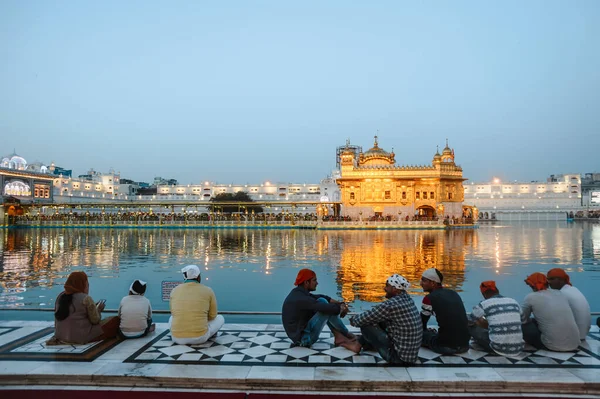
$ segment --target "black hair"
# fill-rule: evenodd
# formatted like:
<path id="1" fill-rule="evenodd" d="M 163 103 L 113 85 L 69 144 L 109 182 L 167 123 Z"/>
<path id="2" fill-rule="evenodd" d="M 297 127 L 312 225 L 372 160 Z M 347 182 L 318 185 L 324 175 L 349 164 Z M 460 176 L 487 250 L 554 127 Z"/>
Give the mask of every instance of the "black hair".
<path id="1" fill-rule="evenodd" d="M 436 268 L 434 268 L 434 269 L 440 280 L 440 284 L 444 283 L 443 282 L 443 278 L 444 278 L 442 273 Z"/>
<path id="2" fill-rule="evenodd" d="M 140 295 L 142 295 L 145 293 L 146 289 L 146 285 L 142 285 L 139 281 L 140 280 L 135 280 L 132 286 L 132 290 L 136 293 Z"/>
<path id="3" fill-rule="evenodd" d="M 61 294 L 58 299 L 58 308 L 54 314 L 56 319 L 59 321 L 63 321 L 69 316 L 73 298 L 73 294 Z"/>

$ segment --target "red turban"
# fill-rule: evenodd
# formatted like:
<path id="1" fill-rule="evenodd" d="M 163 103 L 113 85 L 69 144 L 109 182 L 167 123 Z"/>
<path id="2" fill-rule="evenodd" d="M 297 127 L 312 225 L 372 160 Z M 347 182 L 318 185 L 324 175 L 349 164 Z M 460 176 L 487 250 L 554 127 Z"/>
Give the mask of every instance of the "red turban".
<path id="1" fill-rule="evenodd" d="M 566 272 L 563 269 L 559 268 L 554 268 L 550 270 L 549 270 L 547 274 L 548 279 L 549 278 L 560 278 L 564 280 L 565 280 L 566 284 L 572 285 L 570 281 L 570 279 Z"/>
<path id="2" fill-rule="evenodd" d="M 88 280 L 86 273 L 81 271 L 82 272 L 72 272 L 65 283 L 64 288 L 66 294 L 81 293 L 85 291 Z"/>
<path id="3" fill-rule="evenodd" d="M 481 283 L 480 287 L 481 293 L 485 293 L 485 292 L 490 290 L 493 291 L 497 291 L 495 292 L 499 291 L 497 290 L 495 281 L 493 281 L 489 280 L 491 281 L 485 281 Z"/>
<path id="4" fill-rule="evenodd" d="M 315 272 L 309 269 L 301 269 L 298 273 L 297 277 L 294 284 L 296 286 L 300 285 L 304 282 L 313 278 L 317 276 L 316 275 Z"/>
<path id="5" fill-rule="evenodd" d="M 546 276 L 542 273 L 536 272 L 527 277 L 528 278 L 524 281 L 530 286 L 535 287 L 538 291 L 545 290 L 548 288 L 548 284 Z"/>

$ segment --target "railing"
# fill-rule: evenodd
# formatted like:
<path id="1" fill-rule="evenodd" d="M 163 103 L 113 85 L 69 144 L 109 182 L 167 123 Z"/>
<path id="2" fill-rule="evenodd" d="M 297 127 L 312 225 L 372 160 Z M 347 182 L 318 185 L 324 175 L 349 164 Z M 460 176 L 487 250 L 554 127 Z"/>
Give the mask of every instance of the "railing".
<path id="1" fill-rule="evenodd" d="M 357 226 L 366 227 L 371 226 L 384 227 L 407 226 L 439 226 L 444 225 L 444 220 L 408 221 L 370 221 L 366 220 L 358 221 L 327 221 L 305 220 L 242 220 L 238 221 L 234 220 L 216 220 L 212 221 L 200 220 L 118 220 L 111 219 L 99 220 L 66 219 L 62 220 L 56 220 L 48 219 L 46 220 L 19 220 L 16 225 L 27 226 L 53 226 L 57 227 L 64 226 L 173 226 L 253 226 L 257 227 L 264 226 L 307 226 L 311 227 L 320 226 L 326 227 L 331 226 L 348 227 Z"/>
<path id="2" fill-rule="evenodd" d="M 362 221 L 330 221 L 320 222 L 320 225 L 325 226 L 391 226 L 436 226 L 443 225 L 443 220 L 423 221 L 370 221 L 364 220 Z"/>

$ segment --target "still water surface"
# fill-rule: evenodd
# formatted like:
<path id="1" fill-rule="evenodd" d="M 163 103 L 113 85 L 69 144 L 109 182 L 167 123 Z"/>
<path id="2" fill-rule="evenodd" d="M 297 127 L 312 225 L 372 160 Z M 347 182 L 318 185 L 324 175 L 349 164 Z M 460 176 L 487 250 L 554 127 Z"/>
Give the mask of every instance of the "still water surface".
<path id="1" fill-rule="evenodd" d="M 147 294 L 155 309 L 168 309 L 168 302 L 161 301 L 161 281 L 181 280 L 180 268 L 188 264 L 197 264 L 201 268 L 203 282 L 214 289 L 221 310 L 280 311 L 282 302 L 291 288 L 298 270 L 307 267 L 315 270 L 320 281 L 317 291 L 342 298 L 351 304 L 351 311 L 360 311 L 383 299 L 383 286 L 387 277 L 394 273 L 403 274 L 412 284 L 410 292 L 419 304 L 423 294 L 419 284 L 420 273 L 427 268 L 436 267 L 444 273 L 446 285 L 459 291 L 468 310 L 480 300 L 479 283 L 484 280 L 494 279 L 502 293 L 521 301 L 530 290 L 523 281 L 528 274 L 556 267 L 567 269 L 572 281 L 588 298 L 593 311 L 600 311 L 600 223 L 535 222 L 482 226 L 478 230 L 417 231 L 214 230 L 120 229 L 0 229 L 0 308 L 17 307 L 52 308 L 70 271 L 83 270 L 90 276 L 90 295 L 95 299 L 107 299 L 107 308 L 116 308 L 133 280 L 139 278 L 149 282 Z M 20 318 L 18 312 L 1 312 L 1 318 Z"/>

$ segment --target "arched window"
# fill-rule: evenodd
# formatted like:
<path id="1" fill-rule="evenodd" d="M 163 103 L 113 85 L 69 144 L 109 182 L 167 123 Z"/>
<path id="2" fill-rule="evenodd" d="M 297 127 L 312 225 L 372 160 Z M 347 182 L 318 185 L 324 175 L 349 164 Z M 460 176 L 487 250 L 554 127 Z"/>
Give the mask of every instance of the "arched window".
<path id="1" fill-rule="evenodd" d="M 31 196 L 31 189 L 29 185 L 21 181 L 11 181 L 7 183 L 4 187 L 4 195 L 15 196 Z"/>

